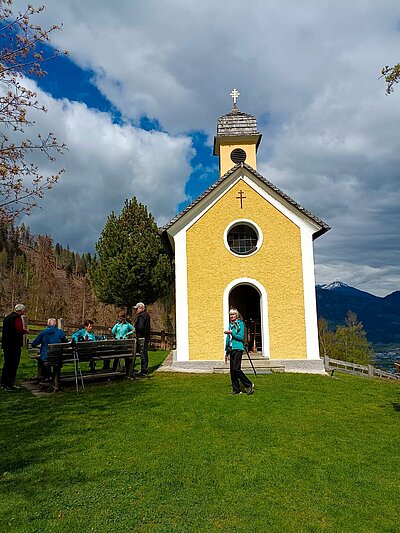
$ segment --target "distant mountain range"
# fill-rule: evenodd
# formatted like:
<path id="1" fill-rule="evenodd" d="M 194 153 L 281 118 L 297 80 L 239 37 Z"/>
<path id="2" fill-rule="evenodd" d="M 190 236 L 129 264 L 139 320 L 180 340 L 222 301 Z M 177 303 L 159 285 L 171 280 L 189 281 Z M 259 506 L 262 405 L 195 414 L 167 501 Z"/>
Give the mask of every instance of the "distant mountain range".
<path id="1" fill-rule="evenodd" d="M 327 319 L 331 329 L 335 329 L 339 325 L 344 324 L 347 313 L 351 309 L 363 324 L 369 341 L 375 344 L 391 344 L 400 345 L 400 291 L 396 291 L 384 297 L 378 297 L 369 293 L 350 286 L 340 281 L 336 281 L 329 284 L 316 286 L 318 316 Z"/>

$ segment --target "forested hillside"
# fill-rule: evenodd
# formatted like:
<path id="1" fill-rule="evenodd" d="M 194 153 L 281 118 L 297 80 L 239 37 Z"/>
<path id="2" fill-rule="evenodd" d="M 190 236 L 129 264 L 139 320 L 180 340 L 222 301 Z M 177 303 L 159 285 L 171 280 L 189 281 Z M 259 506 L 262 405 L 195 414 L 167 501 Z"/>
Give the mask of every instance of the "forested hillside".
<path id="1" fill-rule="evenodd" d="M 43 235 L 35 236 L 31 235 L 29 228 L 23 225 L 16 227 L 6 223 L 0 223 L 0 311 L 4 316 L 16 303 L 21 302 L 28 306 L 30 318 L 43 320 L 48 317 L 63 317 L 66 321 L 79 322 L 89 317 L 102 324 L 113 322 L 115 318 L 116 310 L 114 306 L 103 304 L 97 300 L 90 286 L 88 271 L 92 263 L 93 259 L 90 253 L 81 255 L 53 242 L 51 236 Z"/>
<path id="2" fill-rule="evenodd" d="M 53 242 L 51 235 L 32 235 L 28 227 L 24 225 L 14 226 L 9 223 L 0 222 L 0 316 L 8 314 L 16 303 L 24 303 L 28 308 L 28 315 L 31 320 L 44 320 L 50 317 L 62 318 L 67 322 L 80 323 L 89 318 L 102 325 L 111 325 L 115 323 L 118 307 L 100 302 L 91 287 L 89 276 L 89 270 L 95 259 L 90 253 L 80 254 Z M 171 296 L 155 303 L 149 309 L 152 319 L 152 330 L 174 331 L 174 311 Z"/>

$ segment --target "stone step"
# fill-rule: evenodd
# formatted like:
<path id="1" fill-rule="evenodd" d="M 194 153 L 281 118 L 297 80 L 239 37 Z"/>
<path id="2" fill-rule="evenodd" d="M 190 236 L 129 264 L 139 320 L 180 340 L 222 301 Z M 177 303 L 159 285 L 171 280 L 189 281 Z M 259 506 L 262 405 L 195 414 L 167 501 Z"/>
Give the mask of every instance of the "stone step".
<path id="1" fill-rule="evenodd" d="M 286 368 L 282 367 L 268 367 L 270 368 L 264 367 L 266 368 L 255 368 L 257 374 L 265 374 L 280 373 L 284 373 Z M 214 367 L 213 371 L 214 373 L 223 374 L 229 374 L 230 372 L 229 368 L 215 367 Z M 246 368 L 242 366 L 242 369 L 246 374 L 254 372 L 253 371 L 252 367 Z"/>
<path id="2" fill-rule="evenodd" d="M 249 355 L 252 360 L 255 360 L 270 361 L 264 357 L 261 352 L 249 352 Z M 248 360 L 248 356 L 247 356 L 246 352 L 244 352 L 242 358 L 243 362 L 244 360 Z"/>
<path id="3" fill-rule="evenodd" d="M 252 355 L 257 355 L 253 354 L 250 356 L 253 363 L 254 368 L 258 374 L 281 373 L 285 372 L 285 367 L 282 365 L 275 365 L 268 360 L 263 357 L 255 359 Z M 221 364 L 215 365 L 213 368 L 214 373 L 230 373 L 229 362 L 225 363 L 221 361 Z M 254 371 L 246 355 L 246 359 L 242 359 L 242 363 L 241 367 L 245 372 Z"/>

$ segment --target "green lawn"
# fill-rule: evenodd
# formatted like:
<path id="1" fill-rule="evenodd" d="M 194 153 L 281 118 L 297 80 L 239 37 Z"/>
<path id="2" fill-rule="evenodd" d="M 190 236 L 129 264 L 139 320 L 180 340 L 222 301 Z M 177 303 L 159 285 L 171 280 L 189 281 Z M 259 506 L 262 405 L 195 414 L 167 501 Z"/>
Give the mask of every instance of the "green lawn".
<path id="1" fill-rule="evenodd" d="M 209 531 L 244 532 L 399 532 L 398 518 L 400 407 L 400 384 L 336 374 L 334 378 L 319 376 L 287 374 L 266 375 L 255 378 L 256 390 L 253 396 L 230 396 L 229 375 L 210 375 L 153 374 L 149 379 L 91 386 L 78 396 L 73 389 L 41 398 L 31 396 L 28 392 L 1 393 L 0 531 L 47 532 L 129 532 L 204 532 Z M 34 373 L 34 365 L 25 356 L 20 374 Z M 151 353 L 151 366 L 156 367 L 165 353 Z"/>

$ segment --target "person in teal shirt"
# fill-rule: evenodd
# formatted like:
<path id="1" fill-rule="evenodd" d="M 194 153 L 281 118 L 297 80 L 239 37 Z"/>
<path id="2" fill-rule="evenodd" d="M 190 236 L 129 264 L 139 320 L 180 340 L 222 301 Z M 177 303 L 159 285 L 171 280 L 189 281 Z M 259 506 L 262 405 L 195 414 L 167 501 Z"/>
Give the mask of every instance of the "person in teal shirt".
<path id="1" fill-rule="evenodd" d="M 91 320 L 86 320 L 84 323 L 84 327 L 81 329 L 72 334 L 72 338 L 75 342 L 86 341 L 93 341 L 97 340 L 93 332 L 93 328 L 94 322 Z"/>
<path id="2" fill-rule="evenodd" d="M 71 335 L 72 340 L 76 342 L 89 341 L 96 341 L 96 338 L 93 332 L 93 328 L 94 322 L 91 320 L 86 320 L 84 323 L 84 327 Z M 89 369 L 94 373 L 96 364 L 92 359 L 89 363 Z"/>
<path id="3" fill-rule="evenodd" d="M 128 335 L 131 335 L 134 331 L 133 325 L 127 322 L 125 313 L 121 311 L 118 315 L 118 320 L 112 329 L 112 333 L 116 339 L 126 339 Z"/>
<path id="4" fill-rule="evenodd" d="M 113 327 L 111 331 L 117 340 L 121 340 L 126 339 L 135 331 L 133 325 L 127 321 L 125 313 L 122 311 L 118 313 L 117 323 Z M 117 371 L 119 360 L 115 359 L 113 363 L 113 371 Z M 108 369 L 110 366 L 110 360 L 104 362 L 103 369 Z M 126 372 L 128 371 L 129 359 L 125 359 Z"/>
<path id="5" fill-rule="evenodd" d="M 226 341 L 225 345 L 226 359 L 230 359 L 230 374 L 232 386 L 232 395 L 242 394 L 240 383 L 242 384 L 246 391 L 247 395 L 253 394 L 254 390 L 254 385 L 244 373 L 241 369 L 241 364 L 244 347 L 244 325 L 243 321 L 239 316 L 237 309 L 230 309 L 229 314 L 229 329 L 223 332 L 226 334 Z"/>

